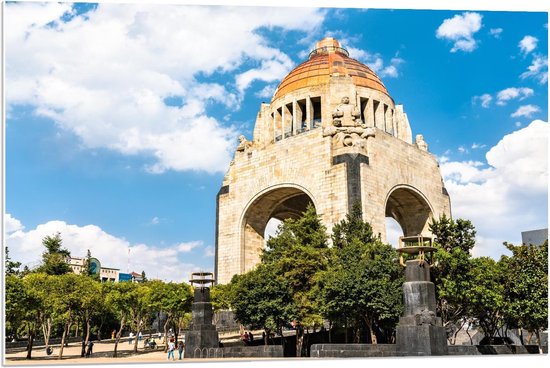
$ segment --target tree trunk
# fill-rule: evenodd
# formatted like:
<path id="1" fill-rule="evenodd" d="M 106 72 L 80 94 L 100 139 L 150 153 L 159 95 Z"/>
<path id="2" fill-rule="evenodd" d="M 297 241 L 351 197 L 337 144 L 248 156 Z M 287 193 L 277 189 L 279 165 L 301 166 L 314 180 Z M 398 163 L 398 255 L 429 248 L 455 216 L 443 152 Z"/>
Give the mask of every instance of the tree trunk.
<path id="1" fill-rule="evenodd" d="M 68 333 L 69 335 L 71 323 L 69 322 L 67 322 L 64 328 L 62 337 L 61 342 L 60 349 L 58 357 L 58 359 L 62 359 L 63 352 L 65 344 L 65 340 L 66 340 Z"/>
<path id="2" fill-rule="evenodd" d="M 29 327 L 28 329 L 28 333 L 27 348 L 27 352 L 26 359 L 31 359 L 32 357 L 32 351 L 34 340 L 34 333 Z"/>
<path id="3" fill-rule="evenodd" d="M 42 324 L 42 329 L 44 340 L 46 350 L 47 349 L 49 345 L 49 340 L 51 333 L 51 319 L 49 316 Z"/>
<path id="4" fill-rule="evenodd" d="M 345 343 L 348 344 L 348 321 L 346 317 L 345 322 L 345 329 L 344 327 L 345 333 Z"/>
<path id="5" fill-rule="evenodd" d="M 141 331 L 142 323 L 141 319 L 140 319 L 137 325 L 136 333 L 133 350 L 134 353 L 137 353 L 138 350 L 139 334 Z"/>
<path id="6" fill-rule="evenodd" d="M 298 324 L 296 327 L 296 357 L 302 357 L 301 352 L 303 344 L 304 335 L 304 331 L 302 326 L 300 325 L 302 324 Z"/>
<path id="7" fill-rule="evenodd" d="M 89 340 L 90 336 L 90 319 L 87 319 L 86 322 L 86 332 L 85 339 L 83 339 L 83 343 L 81 353 L 81 357 L 84 357 L 85 355 L 85 350 Z"/>
<path id="8" fill-rule="evenodd" d="M 365 318 L 365 322 L 370 333 L 371 343 L 371 344 L 376 345 L 377 343 L 377 338 L 374 330 L 373 327 L 372 321 L 368 318 Z"/>
<path id="9" fill-rule="evenodd" d="M 168 325 L 170 322 L 170 316 L 168 315 L 166 315 L 166 322 L 164 322 L 164 351 L 165 353 L 168 352 Z M 160 340 L 159 343 L 160 345 Z"/>
<path id="10" fill-rule="evenodd" d="M 125 322 L 125 318 L 123 317 L 120 322 L 121 323 L 120 328 L 116 335 L 115 343 L 114 348 L 113 357 L 117 358 L 117 348 L 121 337 L 122 331 L 124 327 Z"/>
<path id="11" fill-rule="evenodd" d="M 539 351 L 539 354 L 544 354 L 542 347 L 540 335 L 540 330 L 538 329 L 536 329 L 535 332 L 537 339 Z"/>
<path id="12" fill-rule="evenodd" d="M 328 337 L 329 341 L 327 342 L 332 343 L 332 332 L 333 326 L 332 321 L 329 321 L 329 326 Z"/>

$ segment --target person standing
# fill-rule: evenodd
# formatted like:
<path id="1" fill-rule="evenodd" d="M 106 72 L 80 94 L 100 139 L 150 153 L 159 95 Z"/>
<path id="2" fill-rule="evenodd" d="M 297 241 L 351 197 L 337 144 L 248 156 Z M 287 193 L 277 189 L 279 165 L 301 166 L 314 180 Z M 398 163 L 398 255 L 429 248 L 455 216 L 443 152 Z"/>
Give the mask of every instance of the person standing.
<path id="1" fill-rule="evenodd" d="M 184 344 L 182 340 L 180 340 L 178 344 L 178 350 L 179 356 L 179 360 L 182 360 L 182 356 L 184 349 Z"/>
<path id="2" fill-rule="evenodd" d="M 94 343 L 90 340 L 89 342 L 88 340 L 87 346 L 86 357 L 90 357 L 92 353 Z"/>
<path id="3" fill-rule="evenodd" d="M 168 356 L 167 358 L 169 361 L 171 356 L 173 361 L 174 359 L 175 361 L 174 355 L 175 345 L 174 340 L 175 339 L 171 338 L 168 344 Z"/>
<path id="4" fill-rule="evenodd" d="M 116 334 L 116 330 L 113 330 L 111 335 L 111 339 L 113 339 L 114 341 Z"/>
<path id="5" fill-rule="evenodd" d="M 249 341 L 250 345 L 252 345 L 254 340 L 254 338 L 252 332 L 249 332 Z"/>
<path id="6" fill-rule="evenodd" d="M 132 344 L 134 335 L 133 332 L 130 332 L 129 336 L 129 340 L 127 341 L 129 341 L 129 345 L 130 345 Z"/>

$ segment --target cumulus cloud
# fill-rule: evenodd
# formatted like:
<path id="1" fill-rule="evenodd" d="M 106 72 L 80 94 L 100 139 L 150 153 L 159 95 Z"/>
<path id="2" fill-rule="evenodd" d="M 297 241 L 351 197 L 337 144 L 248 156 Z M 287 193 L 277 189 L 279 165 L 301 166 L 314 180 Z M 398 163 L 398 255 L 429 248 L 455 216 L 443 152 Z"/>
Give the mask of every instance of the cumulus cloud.
<path id="1" fill-rule="evenodd" d="M 517 118 L 520 117 L 524 117 L 528 118 L 532 116 L 535 113 L 540 112 L 540 108 L 538 106 L 529 104 L 530 105 L 524 105 L 519 107 L 515 112 L 511 114 L 511 117 Z"/>
<path id="2" fill-rule="evenodd" d="M 352 47 L 348 47 L 347 49 L 351 57 L 367 65 L 376 73 L 381 77 L 397 78 L 400 74 L 399 70 L 399 66 L 406 62 L 405 60 L 397 56 L 390 59 L 389 65 L 385 63 L 381 54 L 377 53 L 370 53 L 370 52 Z"/>
<path id="3" fill-rule="evenodd" d="M 503 31 L 503 29 L 501 28 L 491 28 L 489 32 L 491 36 L 498 39 L 502 33 Z"/>
<path id="4" fill-rule="evenodd" d="M 518 47 L 519 47 L 521 52 L 525 55 L 531 52 L 537 47 L 538 39 L 535 37 L 528 35 L 527 35 L 519 42 Z"/>
<path id="5" fill-rule="evenodd" d="M 535 55 L 531 64 L 524 73 L 520 74 L 520 78 L 523 79 L 531 78 L 537 80 L 541 84 L 545 84 L 548 80 L 548 59 L 546 55 Z"/>
<path id="6" fill-rule="evenodd" d="M 456 162 L 450 161 L 441 164 L 441 171 L 451 198 L 454 218 L 463 218 L 471 220 L 477 229 L 477 244 L 473 251 L 475 256 L 491 256 L 496 257 L 505 252 L 502 242 L 509 241 L 517 243 L 521 242 L 521 231 L 547 227 L 548 215 L 548 123 L 536 119 L 528 126 L 505 136 L 486 153 L 486 163 L 475 161 Z"/>
<path id="7" fill-rule="evenodd" d="M 5 232 L 8 234 L 12 233 L 16 231 L 22 230 L 25 228 L 24 227 L 20 221 L 9 214 L 4 215 L 4 220 Z"/>
<path id="8" fill-rule="evenodd" d="M 479 31 L 482 25 L 482 17 L 479 13 L 471 12 L 465 12 L 460 15 L 456 15 L 452 18 L 445 19 L 441 25 L 438 28 L 436 32 L 436 38 L 445 39 L 454 42 L 451 52 L 461 51 L 466 52 L 471 52 L 477 47 L 477 42 L 474 38 L 474 34 Z"/>
<path id="9" fill-rule="evenodd" d="M 325 12 L 319 9 L 305 8 L 298 11 L 292 8 L 183 6 L 132 4 L 101 4 L 84 14 L 76 14 L 70 4 L 42 3 L 9 3 L 5 10 L 6 90 L 8 108 L 18 105 L 33 106 L 36 114 L 53 119 L 58 127 L 75 134 L 86 148 L 105 148 L 127 155 L 141 155 L 152 158 L 147 170 L 152 173 L 161 173 L 167 170 L 198 170 L 210 172 L 224 171 L 232 155 L 239 127 L 224 125 L 209 113 L 209 104 L 215 103 L 230 109 L 238 109 L 240 100 L 253 81 L 271 82 L 285 75 L 293 66 L 288 56 L 270 45 L 269 40 L 256 31 L 261 28 L 310 32 L 323 22 Z M 223 85 L 206 81 L 214 74 L 223 76 L 239 70 L 238 77 Z M 177 106 L 167 104 L 165 99 L 176 99 L 182 103 Z"/>
<path id="10" fill-rule="evenodd" d="M 525 87 L 521 88 L 510 87 L 512 88 L 507 88 L 498 92 L 497 97 L 497 104 L 502 106 L 506 104 L 509 100 L 516 99 L 523 100 L 528 97 L 532 96 L 535 92 L 530 88 Z"/>
<path id="11" fill-rule="evenodd" d="M 81 226 L 69 224 L 63 221 L 51 221 L 39 225 L 34 229 L 26 231 L 17 219 L 13 218 L 10 214 L 6 214 L 6 218 L 19 225 L 7 234 L 5 241 L 10 250 L 11 258 L 31 267 L 38 265 L 43 251 L 42 239 L 59 232 L 63 242 L 63 246 L 69 250 L 74 257 L 84 257 L 89 249 L 92 255 L 100 260 L 103 266 L 117 268 L 126 273 L 129 259 L 129 271 L 141 272 L 143 269 L 149 277 L 180 282 L 188 279 L 191 272 L 200 271 L 199 267 L 187 261 L 182 254 L 203 246 L 202 241 L 195 241 L 176 244 L 166 247 L 160 247 L 144 244 L 132 244 L 123 238 L 109 234 L 96 225 Z"/>

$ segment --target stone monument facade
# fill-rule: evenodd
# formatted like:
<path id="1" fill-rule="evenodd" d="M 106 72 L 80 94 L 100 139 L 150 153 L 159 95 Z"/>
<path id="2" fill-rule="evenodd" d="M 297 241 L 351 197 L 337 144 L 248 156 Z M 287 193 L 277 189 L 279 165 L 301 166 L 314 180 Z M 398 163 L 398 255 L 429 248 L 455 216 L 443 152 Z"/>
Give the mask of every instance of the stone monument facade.
<path id="1" fill-rule="evenodd" d="M 450 216 L 450 199 L 444 186 L 436 158 L 428 152 L 428 146 L 421 134 L 414 139 L 403 105 L 396 105 L 378 76 L 367 66 L 349 57 L 348 53 L 334 38 L 326 38 L 318 42 L 306 61 L 299 65 L 281 81 L 270 103 L 262 103 L 256 119 L 252 140 L 241 137 L 217 197 L 215 273 L 219 283 L 228 283 L 233 275 L 251 270 L 259 261 L 259 256 L 264 245 L 266 225 L 272 217 L 280 220 L 299 217 L 309 203 L 313 204 L 328 230 L 344 218 L 355 202 L 360 203 L 365 221 L 369 222 L 382 239 L 386 240 L 386 217 L 392 217 L 399 223 L 405 236 L 429 235 L 428 222 L 432 216 L 436 218 L 443 214 Z"/>

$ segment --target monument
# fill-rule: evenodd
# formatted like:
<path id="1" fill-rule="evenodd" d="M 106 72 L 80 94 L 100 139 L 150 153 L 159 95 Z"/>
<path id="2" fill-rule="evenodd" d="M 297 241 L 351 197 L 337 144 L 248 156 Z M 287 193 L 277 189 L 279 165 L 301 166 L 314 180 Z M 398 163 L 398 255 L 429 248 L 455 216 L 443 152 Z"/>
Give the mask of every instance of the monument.
<path id="1" fill-rule="evenodd" d="M 192 307 L 192 320 L 189 325 L 189 329 L 185 336 L 185 346 L 184 357 L 188 358 L 208 356 L 209 349 L 215 349 L 219 347 L 219 336 L 215 325 L 212 324 L 213 313 L 212 304 L 210 300 L 210 287 L 214 282 L 213 274 L 209 272 L 199 272 L 193 273 L 190 282 L 194 289 L 194 301 Z"/>
<path id="2" fill-rule="evenodd" d="M 401 237 L 398 251 L 400 255 L 400 264 L 405 267 L 405 281 L 403 285 L 403 290 L 405 310 L 399 321 L 396 332 L 396 341 L 397 351 L 400 355 L 409 356 L 447 355 L 448 351 L 446 331 L 442 324 L 441 318 L 436 316 L 436 309 L 435 286 L 430 280 L 430 270 L 431 264 L 426 255 L 433 252 L 437 249 L 432 246 L 432 239 L 428 237 L 418 236 L 416 237 Z M 404 254 L 408 255 L 411 259 L 403 261 Z"/>
<path id="3" fill-rule="evenodd" d="M 270 103 L 262 103 L 257 116 L 251 141 L 242 135 L 217 196 L 215 273 L 217 282 L 227 284 L 233 275 L 247 272 L 257 264 L 263 247 L 266 227 L 271 218 L 280 220 L 299 217 L 309 203 L 313 204 L 328 232 L 350 211 L 354 203 L 360 203 L 364 220 L 368 221 L 382 240 L 386 241 L 386 217 L 393 217 L 402 228 L 404 236 L 430 235 L 428 224 L 431 217 L 450 216 L 450 200 L 444 185 L 436 158 L 428 152 L 428 145 L 420 133 L 414 140 L 407 116 L 402 105 L 396 105 L 381 80 L 369 67 L 349 57 L 348 52 L 333 38 L 326 38 L 318 42 L 306 61 L 296 67 L 281 81 Z"/>

